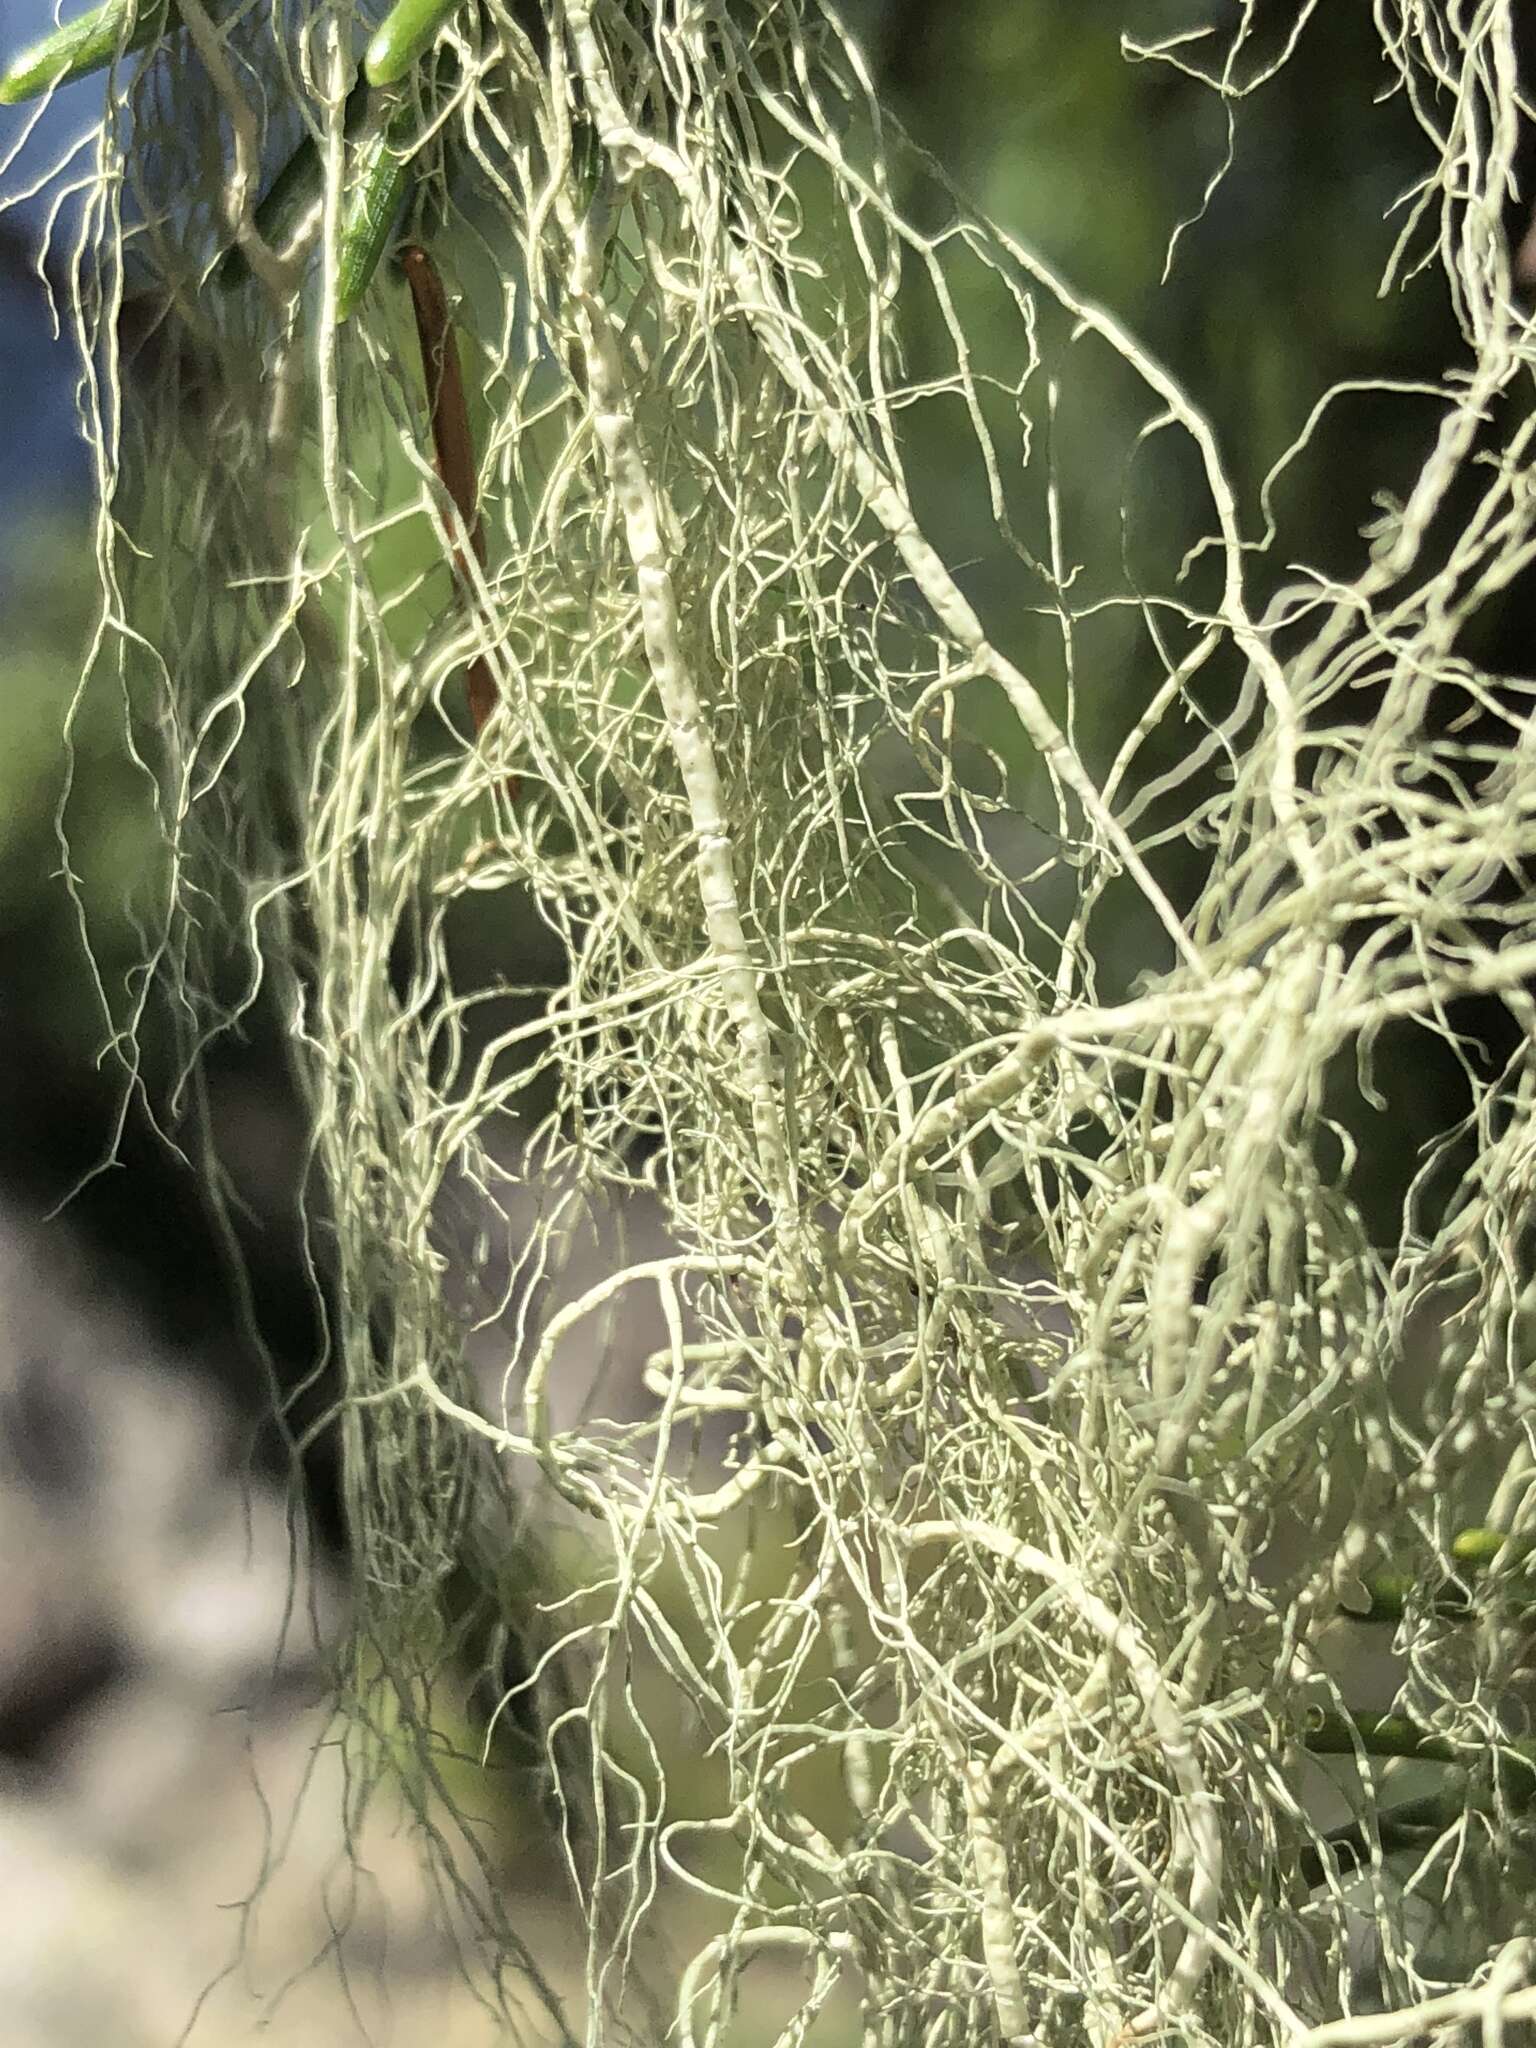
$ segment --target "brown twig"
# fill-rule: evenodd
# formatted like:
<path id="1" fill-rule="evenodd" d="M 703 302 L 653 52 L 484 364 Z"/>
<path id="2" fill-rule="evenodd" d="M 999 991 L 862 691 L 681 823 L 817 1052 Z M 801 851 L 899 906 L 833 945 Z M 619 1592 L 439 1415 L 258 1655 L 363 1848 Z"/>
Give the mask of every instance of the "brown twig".
<path id="1" fill-rule="evenodd" d="M 475 459 L 456 338 L 441 277 L 427 250 L 413 243 L 402 250 L 399 258 L 410 288 L 428 398 L 437 470 L 482 571 L 487 560 L 479 511 Z M 487 658 L 482 653 L 473 658 L 466 676 L 467 699 L 474 730 L 478 737 L 496 703 L 496 686 Z M 473 583 L 462 548 L 455 546 L 453 560 L 461 586 L 468 592 Z"/>

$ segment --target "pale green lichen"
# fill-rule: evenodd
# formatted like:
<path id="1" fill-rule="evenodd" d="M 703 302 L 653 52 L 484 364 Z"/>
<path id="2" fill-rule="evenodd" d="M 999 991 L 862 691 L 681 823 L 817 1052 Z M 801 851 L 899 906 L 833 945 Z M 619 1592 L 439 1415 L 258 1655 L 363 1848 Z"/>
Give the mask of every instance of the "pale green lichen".
<path id="1" fill-rule="evenodd" d="M 335 1274 L 348 1495 L 376 1718 L 418 1736 L 443 1587 L 469 1553 L 494 1581 L 508 1486 L 542 1482 L 592 1530 L 588 1586 L 551 1615 L 547 1662 L 589 1747 L 584 1813 L 568 1851 L 590 1918 L 587 2039 L 619 2039 L 629 1965 L 664 1880 L 726 1910 L 680 1978 L 678 2039 L 721 2041 L 739 1969 L 778 1950 L 805 1969 L 797 2042 L 834 1995 L 855 2001 L 869 2046 L 1303 2040 L 1348 1997 L 1349 1901 L 1298 1888 L 1299 1852 L 1318 1836 L 1294 1768 L 1304 1700 L 1326 1685 L 1320 1637 L 1391 1513 L 1443 1547 L 1433 1505 L 1482 1454 L 1507 1467 L 1490 1519 L 1519 1536 L 1530 1523 L 1531 944 L 1489 880 L 1536 854 L 1536 757 L 1516 716 L 1492 762 L 1456 739 L 1456 711 L 1521 699 L 1459 651 L 1462 623 L 1531 556 L 1530 423 L 1492 410 L 1536 355 L 1511 290 L 1502 219 L 1518 125 L 1510 6 L 1379 8 L 1385 53 L 1423 121 L 1427 164 L 1397 265 L 1443 260 L 1472 363 L 1443 389 L 1440 439 L 1354 581 L 1271 569 L 1279 543 L 1240 503 L 1201 409 L 1120 323 L 956 200 L 876 108 L 858 54 L 810 0 L 744 10 L 560 0 L 546 48 L 495 0 L 449 27 L 456 61 L 422 90 L 419 212 L 453 279 L 479 407 L 486 565 L 445 571 L 454 549 L 399 296 L 379 282 L 345 333 L 335 325 L 351 17 L 325 6 L 220 32 L 188 5 L 193 44 L 118 92 L 99 137 L 75 316 L 101 487 L 102 624 L 83 687 L 120 686 L 172 859 L 149 964 L 196 1059 L 270 985 L 312 1113 L 316 1226 Z M 1382 1255 L 1350 1202 L 1324 1083 L 1397 1019 L 1446 1032 L 1446 1005 L 1469 992 L 1501 998 L 1528 1037 L 1502 1075 L 1474 1082 L 1474 1165 L 1436 1212 L 1417 1200 Z M 1136 384 L 1143 434 L 1181 436 L 1203 481 L 1183 580 L 1150 590 L 1101 562 L 1082 596 L 1050 449 L 1066 392 Z M 988 624 L 913 501 L 913 419 L 971 437 L 976 495 L 1028 596 L 1019 619 Z M 323 292 L 252 239 L 252 208 L 295 95 L 324 146 Z M 1444 1729 L 1490 1734 L 1515 1679 L 1520 1643 L 1491 1623 L 1453 1654 L 1426 1633 L 1414 1680 Z M 453 953 L 449 918 L 519 890 L 559 940 L 560 970 L 515 1011 L 516 953 Z M 179 314 L 205 382 L 123 380 L 112 318 L 125 275 Z M 612 1346 L 648 1303 L 664 1335 L 610 1416 L 559 1409 L 558 1345 Z M 1393 1408 L 1394 1367 L 1412 1315 L 1438 1298 L 1455 1310 L 1417 1406 Z M 668 1804 L 681 1714 L 720 1763 L 713 1821 Z M 1428 1964 L 1383 1904 L 1387 1995 L 1422 1999 Z M 1178 909 L 1159 850 L 1186 828 L 1209 848 L 1196 899 Z M 571 1232 L 611 1217 L 607 1271 L 562 1295 Z M 502 702 L 473 744 L 457 695 L 472 654 L 490 663 Z M 464 1365 L 477 1276 L 502 1356 L 488 1382 Z M 215 299 L 198 286 L 233 236 L 261 289 Z M 1453 485 L 1475 485 L 1448 558 L 1425 540 Z M 1251 10 L 1209 83 L 1236 105 Z M 504 1918 L 483 1937 L 556 2002 Z M 243 946 L 245 994 L 215 999 L 212 962 Z M 450 1255 L 442 1213 L 469 1188 L 479 1220 Z M 651 1202 L 667 1240 L 628 1257 L 625 1230 Z M 1326 2039 L 1409 2039 L 1413 2015 Z"/>

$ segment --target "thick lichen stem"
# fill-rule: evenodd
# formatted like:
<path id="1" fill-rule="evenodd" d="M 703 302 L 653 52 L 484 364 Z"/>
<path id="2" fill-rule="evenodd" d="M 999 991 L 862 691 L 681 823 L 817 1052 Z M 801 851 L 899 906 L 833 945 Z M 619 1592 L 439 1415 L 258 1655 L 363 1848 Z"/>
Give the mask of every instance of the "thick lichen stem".
<path id="1" fill-rule="evenodd" d="M 622 517 L 639 597 L 646 660 L 666 717 L 668 735 L 686 796 L 695 844 L 694 863 L 711 951 L 718 965 L 724 999 L 738 1038 L 763 1188 L 782 1232 L 790 1222 L 792 1182 L 770 1030 L 760 1001 L 759 976 L 743 918 L 721 774 L 696 680 L 690 665 L 657 491 L 649 474 L 628 397 L 619 346 L 602 287 L 603 243 L 590 214 L 569 220 L 574 256 L 570 285 L 581 328 L 586 384 L 595 429 Z"/>

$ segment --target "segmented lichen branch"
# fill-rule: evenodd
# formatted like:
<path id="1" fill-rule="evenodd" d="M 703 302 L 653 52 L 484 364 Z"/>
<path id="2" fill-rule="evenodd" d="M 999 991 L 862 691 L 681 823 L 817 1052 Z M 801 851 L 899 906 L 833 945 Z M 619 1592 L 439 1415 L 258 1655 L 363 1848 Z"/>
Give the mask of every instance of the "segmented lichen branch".
<path id="1" fill-rule="evenodd" d="M 664 537 L 662 509 L 640 446 L 619 350 L 602 291 L 606 235 L 593 211 L 568 222 L 573 245 L 572 298 L 582 318 L 587 392 L 625 530 L 636 581 L 645 649 L 688 800 L 700 896 L 728 1010 L 739 1039 L 764 1187 L 780 1235 L 794 1237 L 793 1197 L 771 1037 L 759 997 L 758 972 L 743 924 L 733 861 L 733 840 L 706 716 L 685 654 L 673 574 Z M 580 7 L 572 8 L 571 26 L 580 62 L 592 33 Z"/>

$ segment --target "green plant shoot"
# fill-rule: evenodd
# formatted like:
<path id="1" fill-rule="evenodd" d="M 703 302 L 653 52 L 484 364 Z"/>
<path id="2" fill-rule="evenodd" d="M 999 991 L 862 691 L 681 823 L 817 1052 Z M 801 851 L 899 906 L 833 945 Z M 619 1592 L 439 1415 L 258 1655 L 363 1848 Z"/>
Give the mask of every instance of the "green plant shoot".
<path id="1" fill-rule="evenodd" d="M 90 74 L 122 56 L 141 50 L 153 42 L 175 14 L 162 0 L 108 0 L 108 4 L 66 23 L 21 52 L 0 75 L 0 104 L 16 104 L 39 95 L 53 87 Z"/>
<path id="2" fill-rule="evenodd" d="M 397 83 L 433 42 L 463 0 L 399 0 L 369 43 L 365 58 L 365 77 L 376 87 Z"/>
<path id="3" fill-rule="evenodd" d="M 410 180 L 414 116 L 406 110 L 373 131 L 360 145 L 352 172 L 340 237 L 337 318 L 340 323 L 349 319 L 366 292 L 379 265 Z"/>

